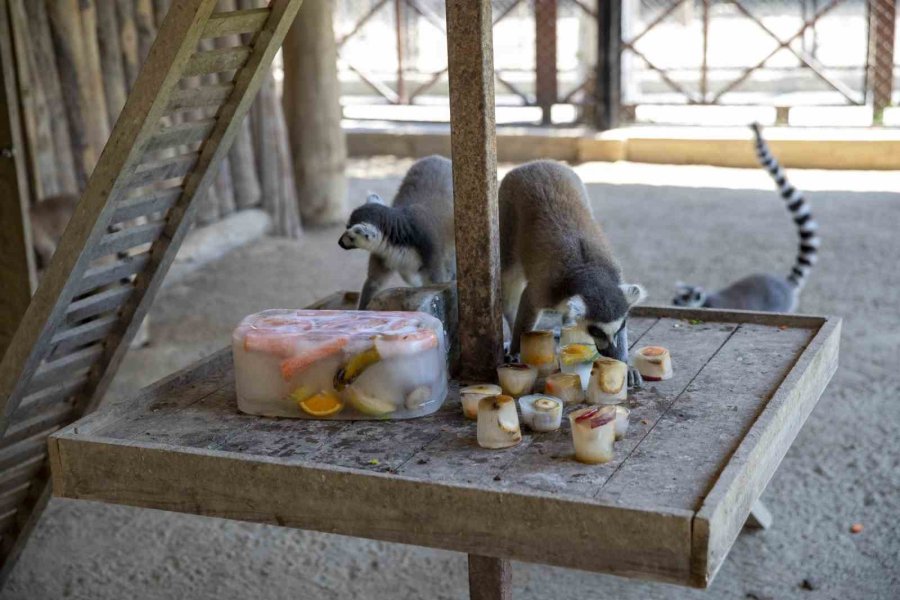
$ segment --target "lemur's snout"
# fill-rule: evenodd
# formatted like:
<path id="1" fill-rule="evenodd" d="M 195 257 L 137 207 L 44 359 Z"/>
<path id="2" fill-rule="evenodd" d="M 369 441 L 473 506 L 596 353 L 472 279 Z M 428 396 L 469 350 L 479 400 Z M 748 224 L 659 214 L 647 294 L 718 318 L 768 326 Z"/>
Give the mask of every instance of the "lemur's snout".
<path id="1" fill-rule="evenodd" d="M 353 249 L 354 246 L 348 241 L 348 237 L 345 231 L 339 239 L 338 243 L 341 248 L 346 250 Z"/>

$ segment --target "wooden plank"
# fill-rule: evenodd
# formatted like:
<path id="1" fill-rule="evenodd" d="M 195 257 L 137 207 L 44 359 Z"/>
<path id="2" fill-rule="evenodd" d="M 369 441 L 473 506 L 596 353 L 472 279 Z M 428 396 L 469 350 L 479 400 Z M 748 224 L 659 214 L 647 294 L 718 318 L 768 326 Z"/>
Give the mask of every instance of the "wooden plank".
<path id="1" fill-rule="evenodd" d="M 501 306 L 494 100 L 491 0 L 473 0 L 465 2 L 448 2 L 446 6 L 453 171 L 454 203 L 461 363 L 460 380 L 485 380 L 493 376 L 495 367 L 503 361 L 503 323 Z"/>
<path id="2" fill-rule="evenodd" d="M 42 364 L 35 374 L 28 389 L 28 393 L 41 390 L 51 385 L 63 382 L 70 378 L 70 374 L 91 366 L 96 359 L 103 353 L 103 345 L 96 345 L 79 350 L 61 358 Z"/>
<path id="3" fill-rule="evenodd" d="M 193 170 L 199 157 L 199 153 L 193 152 L 160 160 L 147 164 L 143 164 L 134 171 L 127 184 L 128 188 L 137 188 L 171 179 L 183 177 Z"/>
<path id="4" fill-rule="evenodd" d="M 0 450 L 0 472 L 13 468 L 17 465 L 27 461 L 45 457 L 47 454 L 47 442 L 45 434 L 39 434 L 12 444 Z"/>
<path id="5" fill-rule="evenodd" d="M 71 372 L 68 379 L 48 386 L 25 397 L 16 411 L 15 418 L 19 420 L 28 419 L 37 416 L 43 411 L 50 409 L 63 402 L 71 402 L 72 398 L 84 387 L 88 380 L 89 369 L 83 367 Z"/>
<path id="6" fill-rule="evenodd" d="M 707 586 L 716 574 L 743 525 L 749 510 L 760 496 L 804 423 L 813 409 L 837 367 L 841 320 L 833 317 L 827 319 L 744 437 L 706 496 L 694 520 L 692 572 L 693 585 Z"/>
<path id="7" fill-rule="evenodd" d="M 214 107 L 218 107 L 226 100 L 230 97 L 233 92 L 234 86 L 232 83 L 220 83 L 186 89 L 180 89 L 174 92 L 171 97 L 167 108 L 167 112 L 174 112 L 189 109 Z"/>
<path id="8" fill-rule="evenodd" d="M 164 227 L 164 222 L 157 221 L 126 228 L 108 234 L 99 241 L 95 251 L 96 258 L 121 253 L 136 247 L 153 242 L 158 236 Z"/>
<path id="9" fill-rule="evenodd" d="M 101 339 L 108 334 L 119 320 L 117 315 L 113 315 L 99 318 L 81 325 L 66 329 L 60 330 L 51 340 L 51 345 L 56 349 L 55 352 L 61 354 L 78 347 Z"/>
<path id="10" fill-rule="evenodd" d="M 38 470 L 44 466 L 45 462 L 44 457 L 40 456 L 33 456 L 9 469 L 0 471 L 0 490 L 7 489 L 14 487 L 26 481 Z"/>
<path id="11" fill-rule="evenodd" d="M 75 411 L 75 407 L 68 403 L 55 406 L 53 409 L 12 424 L 0 440 L 0 448 L 5 448 L 32 436 L 41 433 L 45 436 L 54 431 L 70 420 Z"/>
<path id="12" fill-rule="evenodd" d="M 184 76 L 196 76 L 240 69 L 246 63 L 252 51 L 251 47 L 241 46 L 240 47 L 222 48 L 196 53 L 185 67 Z"/>
<path id="13" fill-rule="evenodd" d="M 123 284 L 111 289 L 105 290 L 78 300 L 70 304 L 66 311 L 67 319 L 70 323 L 80 321 L 107 312 L 115 311 L 124 304 L 134 291 L 133 284 Z"/>
<path id="14" fill-rule="evenodd" d="M 469 595 L 470 600 L 512 600 L 512 569 L 509 561 L 492 557 L 468 554 L 468 563 Z"/>
<path id="15" fill-rule="evenodd" d="M 144 216 L 148 216 L 166 211 L 174 205 L 183 192 L 180 186 L 155 192 L 151 195 L 126 198 L 117 203 L 116 210 L 109 223 L 114 224 Z"/>
<path id="16" fill-rule="evenodd" d="M 212 130 L 216 121 L 215 117 L 198 121 L 189 121 L 163 128 L 148 141 L 145 149 L 148 153 L 155 152 L 188 144 L 198 143 L 204 141 Z"/>
<path id="17" fill-rule="evenodd" d="M 772 394 L 778 387 L 815 332 L 807 329 L 781 329 L 769 325 L 741 324 L 718 351 L 692 377 L 689 384 L 669 405 L 647 434 L 602 489 L 600 498 L 613 502 L 628 498 L 630 506 L 663 506 L 696 511 L 715 478 Z M 683 346 L 677 349 L 670 347 L 674 361 L 678 361 L 678 349 L 683 353 L 690 349 Z M 755 377 L 746 377 L 749 370 Z"/>
<path id="18" fill-rule="evenodd" d="M 76 289 L 78 293 L 84 293 L 113 283 L 122 279 L 127 278 L 141 271 L 146 267 L 150 260 L 150 254 L 141 254 L 141 255 L 125 257 L 112 263 L 88 269 Z"/>
<path id="19" fill-rule="evenodd" d="M 30 301 L 36 280 L 30 225 L 28 217 L 29 187 L 24 161 L 26 154 L 18 105 L 18 93 L 11 42 L 12 36 L 9 25 L 7 1 L 3 0 L 0 4 L 0 288 L 3 292 L 0 296 L 0 357 L 4 353 Z"/>
<path id="20" fill-rule="evenodd" d="M 270 15 L 268 7 L 215 13 L 214 13 L 204 26 L 202 36 L 206 38 L 223 37 L 238 34 L 253 34 L 257 32 L 264 26 Z"/>
<path id="21" fill-rule="evenodd" d="M 691 513 L 643 512 L 546 496 L 503 493 L 475 486 L 460 487 L 338 467 L 311 466 L 303 461 L 267 457 L 249 462 L 236 453 L 197 449 L 175 449 L 165 444 L 89 441 L 70 429 L 53 437 L 50 446 L 54 493 L 61 496 L 236 519 L 507 558 L 677 582 L 687 577 Z M 267 490 L 263 499 L 258 490 Z"/>

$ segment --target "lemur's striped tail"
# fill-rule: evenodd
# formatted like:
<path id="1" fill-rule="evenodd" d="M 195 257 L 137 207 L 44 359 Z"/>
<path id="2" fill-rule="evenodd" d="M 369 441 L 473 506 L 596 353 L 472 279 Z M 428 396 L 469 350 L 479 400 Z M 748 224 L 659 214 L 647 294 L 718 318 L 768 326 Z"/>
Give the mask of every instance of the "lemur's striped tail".
<path id="1" fill-rule="evenodd" d="M 820 241 L 818 234 L 818 226 L 812 216 L 810 207 L 802 193 L 787 181 L 784 171 L 771 153 L 767 144 L 763 138 L 761 128 L 758 123 L 751 124 L 756 140 L 755 144 L 757 156 L 760 163 L 771 175 L 778 187 L 779 193 L 785 201 L 794 221 L 797 226 L 800 239 L 797 259 L 787 279 L 798 288 L 803 287 L 811 269 L 816 262 Z"/>

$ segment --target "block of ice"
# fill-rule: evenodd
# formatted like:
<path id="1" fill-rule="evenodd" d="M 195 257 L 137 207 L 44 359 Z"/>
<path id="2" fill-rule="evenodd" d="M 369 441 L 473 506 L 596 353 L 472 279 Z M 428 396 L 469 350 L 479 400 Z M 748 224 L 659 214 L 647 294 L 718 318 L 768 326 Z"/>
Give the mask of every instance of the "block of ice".
<path id="1" fill-rule="evenodd" d="M 441 322 L 428 314 L 414 312 L 335 311 L 272 309 L 248 316 L 234 330 L 232 341 L 238 408 L 245 413 L 265 416 L 328 419 L 404 419 L 433 413 L 442 405 L 448 390 L 445 341 Z"/>

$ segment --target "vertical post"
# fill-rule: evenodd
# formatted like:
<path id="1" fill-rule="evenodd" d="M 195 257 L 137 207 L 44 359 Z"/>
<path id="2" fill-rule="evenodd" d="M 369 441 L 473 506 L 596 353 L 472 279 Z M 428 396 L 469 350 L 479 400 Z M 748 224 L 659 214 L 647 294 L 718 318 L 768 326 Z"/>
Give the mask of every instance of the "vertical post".
<path id="1" fill-rule="evenodd" d="M 0 291 L 0 357 L 2 357 L 28 306 L 35 283 L 35 269 L 28 215 L 28 182 L 24 162 L 25 153 L 22 141 L 21 124 L 18 107 L 18 93 L 15 73 L 8 6 L 6 0 L 0 0 Z"/>
<path id="2" fill-rule="evenodd" d="M 702 58 L 701 69 L 700 96 L 701 102 L 706 103 L 708 87 L 708 51 L 709 29 L 709 16 L 710 0 L 703 0 L 702 13 Z"/>
<path id="3" fill-rule="evenodd" d="M 598 8 L 598 39 L 599 43 L 596 80 L 598 101 L 596 105 L 595 125 L 598 130 L 606 130 L 618 126 L 620 113 L 621 91 L 621 14 L 622 0 L 600 0 Z"/>
<path id="4" fill-rule="evenodd" d="M 496 366 L 502 359 L 502 322 L 499 265 L 499 224 L 497 193 L 491 1 L 487 0 L 455 0 L 446 4 L 451 125 L 459 316 L 459 337 L 461 353 L 460 378 L 466 380 L 485 380 L 494 375 Z"/>
<path id="5" fill-rule="evenodd" d="M 895 0 L 869 0 L 869 51 L 868 55 L 867 92 L 872 103 L 875 123 L 881 123 L 883 109 L 890 105 L 893 87 L 894 38 L 896 14 Z"/>
<path id="6" fill-rule="evenodd" d="M 508 560 L 469 554 L 468 560 L 470 600 L 511 600 L 512 596 L 511 589 L 511 567 Z"/>
<path id="7" fill-rule="evenodd" d="M 557 61 L 557 0 L 535 0 L 535 55 L 536 97 L 537 104 L 542 110 L 542 124 L 547 125 L 551 123 L 551 111 L 558 98 Z"/>
<path id="8" fill-rule="evenodd" d="M 403 5 L 406 0 L 394 0 L 395 20 L 397 71 L 396 91 L 397 97 L 397 104 L 403 105 L 409 102 L 406 92 L 404 74 L 404 45 L 406 36 L 405 33 L 405 18 L 403 12 Z"/>

